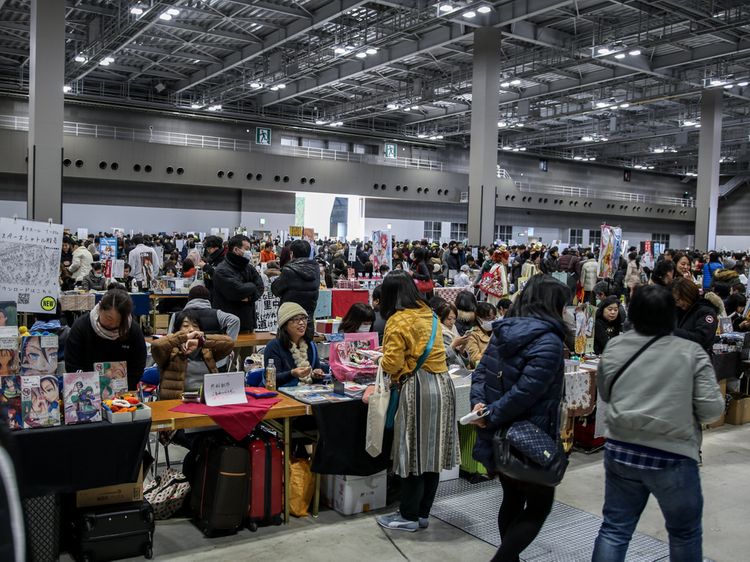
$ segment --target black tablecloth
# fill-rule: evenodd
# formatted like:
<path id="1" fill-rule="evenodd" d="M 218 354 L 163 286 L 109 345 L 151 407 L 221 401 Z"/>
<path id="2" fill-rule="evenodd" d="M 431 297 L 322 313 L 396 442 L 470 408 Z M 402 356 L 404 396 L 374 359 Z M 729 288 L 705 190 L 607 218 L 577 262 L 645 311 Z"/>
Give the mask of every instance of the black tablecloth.
<path id="1" fill-rule="evenodd" d="M 726 379 L 739 377 L 741 373 L 741 352 L 727 352 L 712 355 L 712 361 L 716 376 L 719 381 Z"/>
<path id="2" fill-rule="evenodd" d="M 113 485 L 137 480 L 151 425 L 150 420 L 136 422 L 113 424 L 106 422 L 16 431 L 12 436 L 19 459 L 19 486 L 22 496 L 29 497 L 57 493 L 67 493 L 89 488 Z"/>
<path id="3" fill-rule="evenodd" d="M 360 399 L 355 401 L 316 405 L 312 408 L 318 428 L 319 439 L 312 465 L 312 471 L 321 474 L 342 474 L 360 476 L 368 476 L 389 468 L 393 432 L 387 430 L 383 445 L 383 452 L 380 456 L 373 458 L 365 450 L 367 407 Z"/>

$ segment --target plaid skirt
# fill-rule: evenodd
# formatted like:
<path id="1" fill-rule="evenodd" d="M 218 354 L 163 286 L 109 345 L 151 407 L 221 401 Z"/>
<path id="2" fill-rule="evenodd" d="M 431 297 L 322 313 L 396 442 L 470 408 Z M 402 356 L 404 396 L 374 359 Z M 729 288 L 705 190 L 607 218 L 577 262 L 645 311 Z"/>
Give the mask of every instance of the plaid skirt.
<path id="1" fill-rule="evenodd" d="M 459 463 L 460 455 L 455 414 L 456 405 L 455 392 L 452 380 L 447 372 L 436 374 L 421 370 L 415 375 L 410 377 L 402 386 L 394 426 L 394 442 L 392 451 L 393 469 L 395 474 L 402 477 L 430 472 L 439 472 L 444 469 L 451 469 Z"/>

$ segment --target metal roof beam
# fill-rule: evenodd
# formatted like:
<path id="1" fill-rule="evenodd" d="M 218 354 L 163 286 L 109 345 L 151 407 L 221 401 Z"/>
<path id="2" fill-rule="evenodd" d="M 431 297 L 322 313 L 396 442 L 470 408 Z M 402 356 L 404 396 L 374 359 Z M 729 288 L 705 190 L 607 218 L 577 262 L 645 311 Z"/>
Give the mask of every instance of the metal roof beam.
<path id="1" fill-rule="evenodd" d="M 219 58 L 204 54 L 189 53 L 182 51 L 175 51 L 156 47 L 148 45 L 129 45 L 124 49 L 131 51 L 162 56 L 169 56 L 177 58 L 210 63 L 217 62 Z"/>
<path id="2" fill-rule="evenodd" d="M 160 21 L 155 22 L 157 26 L 203 34 L 231 40 L 249 43 L 259 43 L 260 39 L 251 34 L 244 35 L 239 33 L 235 33 L 205 28 L 199 26 L 172 21 L 158 20 Z"/>
<path id="3" fill-rule="evenodd" d="M 213 64 L 192 74 L 189 79 L 180 81 L 176 86 L 176 92 L 180 93 L 220 75 L 228 70 L 241 66 L 247 62 L 300 37 L 311 30 L 326 24 L 350 10 L 367 4 L 369 0 L 334 0 L 315 10 L 310 17 L 305 16 L 304 20 L 300 19 L 268 35 L 260 45 L 250 45 L 225 57 L 222 62 Z M 261 8 L 257 3 L 249 4 Z"/>
<path id="4" fill-rule="evenodd" d="M 687 64 L 703 62 L 715 58 L 744 53 L 750 51 L 750 40 L 745 40 L 730 44 L 726 43 L 708 45 L 691 49 L 688 51 L 655 57 L 652 61 L 652 65 L 655 70 L 659 71 Z"/>
<path id="5" fill-rule="evenodd" d="M 294 7 L 275 3 L 269 1 L 259 0 L 229 0 L 230 2 L 247 7 L 255 8 L 287 16 L 299 18 L 306 18 L 310 17 L 310 13 L 298 7 Z"/>
<path id="6" fill-rule="evenodd" d="M 67 0 L 66 4 L 68 8 L 87 13 L 91 13 L 111 17 L 117 15 L 117 10 L 113 8 L 108 8 L 100 6 L 88 4 L 83 4 L 74 0 Z M 0 2 L 0 8 L 2 5 Z"/>

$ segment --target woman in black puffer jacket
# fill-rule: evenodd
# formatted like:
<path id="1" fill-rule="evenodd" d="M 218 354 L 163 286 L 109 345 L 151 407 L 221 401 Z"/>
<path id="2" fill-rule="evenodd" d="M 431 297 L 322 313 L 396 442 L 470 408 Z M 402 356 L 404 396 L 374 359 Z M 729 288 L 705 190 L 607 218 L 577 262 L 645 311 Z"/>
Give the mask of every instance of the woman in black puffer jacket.
<path id="1" fill-rule="evenodd" d="M 478 421 L 478 437 L 473 456 L 484 465 L 490 474 L 498 474 L 503 490 L 503 498 L 498 517 L 498 524 L 502 542 L 493 561 L 518 561 L 520 554 L 536 537 L 551 509 L 554 498 L 554 488 L 520 482 L 500 474 L 494 464 L 492 438 L 497 430 L 517 421 L 528 420 L 555 439 L 559 434 L 559 414 L 564 378 L 563 343 L 567 334 L 562 315 L 570 295 L 567 287 L 548 275 L 533 276 L 504 319 L 494 323 L 492 339 L 472 378 L 471 403 L 474 410 L 487 409 L 490 413 Z"/>

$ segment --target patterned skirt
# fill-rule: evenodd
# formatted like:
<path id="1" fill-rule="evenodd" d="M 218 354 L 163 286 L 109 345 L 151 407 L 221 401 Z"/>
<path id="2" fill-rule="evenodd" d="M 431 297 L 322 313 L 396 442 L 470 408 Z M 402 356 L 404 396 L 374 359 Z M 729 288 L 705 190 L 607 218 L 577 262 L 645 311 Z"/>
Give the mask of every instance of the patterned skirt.
<path id="1" fill-rule="evenodd" d="M 394 442 L 392 451 L 393 469 L 396 475 L 403 477 L 454 468 L 459 462 L 460 455 L 455 414 L 456 405 L 454 385 L 448 373 L 434 374 L 420 369 L 415 376 L 411 376 L 402 387 L 394 427 Z"/>

